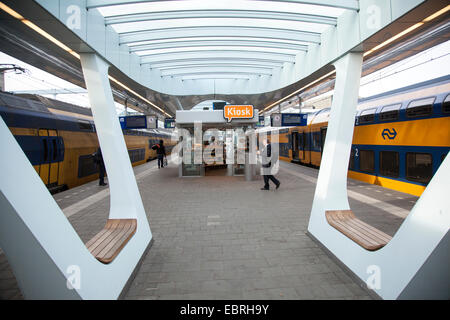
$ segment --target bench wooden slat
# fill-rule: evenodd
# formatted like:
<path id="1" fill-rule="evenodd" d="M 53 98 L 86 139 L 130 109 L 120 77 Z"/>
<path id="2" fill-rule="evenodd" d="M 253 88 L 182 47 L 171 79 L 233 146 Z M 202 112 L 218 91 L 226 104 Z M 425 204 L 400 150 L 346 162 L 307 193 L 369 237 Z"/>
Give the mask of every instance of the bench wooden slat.
<path id="1" fill-rule="evenodd" d="M 96 235 L 89 241 L 85 245 L 92 250 L 93 250 L 99 245 L 109 236 L 111 227 L 116 225 L 120 222 L 116 219 L 113 220 L 115 221 L 111 222 L 108 220 L 104 228 Z"/>
<path id="2" fill-rule="evenodd" d="M 342 217 L 335 217 L 331 216 L 331 219 L 333 219 L 335 224 L 339 225 L 341 229 L 347 229 L 365 241 L 371 243 L 376 244 L 377 242 L 373 240 L 371 233 L 367 230 L 364 229 L 357 225 L 354 225 L 350 223 L 355 218 L 354 216 L 350 217 L 346 217 L 345 219 L 342 219 Z"/>
<path id="3" fill-rule="evenodd" d="M 379 243 L 373 240 L 361 233 L 345 224 L 345 223 L 340 222 L 336 223 L 336 221 L 334 227 L 357 243 L 362 245 L 366 248 L 372 248 L 377 246 Z"/>
<path id="4" fill-rule="evenodd" d="M 126 224 L 121 228 L 114 231 L 114 235 L 112 239 L 106 245 L 102 247 L 102 250 L 98 252 L 96 256 L 101 258 L 102 257 L 107 256 L 109 251 L 119 242 L 120 244 L 120 240 L 125 236 L 129 235 L 129 234 L 133 229 L 131 224 Z"/>
<path id="5" fill-rule="evenodd" d="M 377 229 L 358 219 L 354 219 L 348 223 L 353 223 L 353 224 L 361 226 L 363 228 L 369 229 L 371 234 L 375 237 L 383 241 L 389 242 L 391 239 L 391 237 L 383 232 Z"/>
<path id="6" fill-rule="evenodd" d="M 351 210 L 328 210 L 326 213 L 326 218 L 329 224 L 360 245 L 366 249 L 372 251 L 380 249 L 388 243 L 392 238 L 392 237 L 356 218 Z"/>
<path id="7" fill-rule="evenodd" d="M 129 225 L 127 229 L 123 229 L 125 230 L 118 236 L 116 241 L 112 241 L 111 244 L 100 253 L 98 254 L 97 258 L 101 260 L 102 262 L 106 263 L 110 263 L 117 255 L 131 238 L 134 234 L 136 230 L 136 223 L 132 224 Z"/>
<path id="8" fill-rule="evenodd" d="M 346 215 L 344 219 L 338 220 L 339 222 L 335 221 L 336 225 L 341 232 L 352 238 L 356 242 L 363 242 L 365 247 L 378 247 L 380 243 L 387 242 L 383 239 L 381 239 L 371 231 L 375 230 L 375 229 L 359 220 L 353 215 Z M 363 224 L 355 223 L 357 220 Z M 339 217 L 342 218 L 342 215 Z"/>
<path id="9" fill-rule="evenodd" d="M 111 226 L 104 226 L 107 231 L 102 238 L 97 241 L 92 247 L 92 253 L 95 257 L 101 251 L 102 251 L 105 246 L 113 240 L 117 233 L 119 233 L 122 229 L 125 223 L 122 219 L 115 219 L 113 220 L 118 220 L 116 224 L 111 224 Z"/>
<path id="10" fill-rule="evenodd" d="M 135 233 L 137 228 L 137 219 L 108 219 L 104 228 L 90 240 L 86 244 L 86 246 L 93 256 L 97 258 L 100 262 L 107 264 L 112 262 Z"/>
<path id="11" fill-rule="evenodd" d="M 356 218 L 352 219 L 349 219 L 343 223 L 352 227 L 367 237 L 377 242 L 382 241 L 386 241 L 387 239 L 383 237 L 380 236 L 379 233 L 375 232 L 376 229 L 375 229 L 371 226 Z"/>

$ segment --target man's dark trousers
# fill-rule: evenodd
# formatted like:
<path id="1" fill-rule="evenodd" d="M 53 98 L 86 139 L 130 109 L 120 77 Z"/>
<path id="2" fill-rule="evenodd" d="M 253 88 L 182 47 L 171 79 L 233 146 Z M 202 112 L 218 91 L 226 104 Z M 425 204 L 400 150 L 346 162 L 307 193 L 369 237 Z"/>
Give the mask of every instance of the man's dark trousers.
<path id="1" fill-rule="evenodd" d="M 159 154 L 157 155 L 158 161 L 158 168 L 163 167 L 164 167 L 163 162 L 163 154 Z"/>
<path id="2" fill-rule="evenodd" d="M 269 189 L 269 180 L 272 180 L 273 183 L 278 186 L 280 182 L 272 175 L 265 175 L 263 176 L 264 178 L 264 183 L 265 183 L 264 187 L 265 189 Z"/>
<path id="3" fill-rule="evenodd" d="M 104 166 L 105 165 L 101 164 L 99 166 L 99 185 L 103 185 L 104 183 L 105 171 L 106 171 Z"/>

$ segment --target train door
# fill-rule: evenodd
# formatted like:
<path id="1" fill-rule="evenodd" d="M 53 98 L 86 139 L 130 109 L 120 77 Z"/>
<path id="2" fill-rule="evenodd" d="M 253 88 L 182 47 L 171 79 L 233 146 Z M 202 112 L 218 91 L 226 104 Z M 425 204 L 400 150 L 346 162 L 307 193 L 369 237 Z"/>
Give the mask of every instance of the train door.
<path id="1" fill-rule="evenodd" d="M 292 132 L 291 135 L 291 144 L 292 156 L 293 160 L 299 160 L 298 140 L 298 132 Z"/>
<path id="2" fill-rule="evenodd" d="M 323 154 L 324 145 L 326 137 L 327 129 L 327 127 L 323 127 L 325 128 L 321 128 L 321 154 Z"/>
<path id="3" fill-rule="evenodd" d="M 305 132 L 301 132 L 300 134 L 299 132 L 299 150 L 302 151 L 298 154 L 300 154 L 300 158 L 301 160 L 305 160 L 305 156 L 306 150 L 305 151 L 306 141 L 306 136 Z"/>
<path id="4" fill-rule="evenodd" d="M 49 129 L 39 129 L 39 133 L 42 150 L 41 155 L 42 159 L 39 171 L 39 175 L 46 186 L 51 187 L 58 185 L 59 165 L 62 150 L 61 141 L 58 137 L 58 133 L 57 130 Z"/>

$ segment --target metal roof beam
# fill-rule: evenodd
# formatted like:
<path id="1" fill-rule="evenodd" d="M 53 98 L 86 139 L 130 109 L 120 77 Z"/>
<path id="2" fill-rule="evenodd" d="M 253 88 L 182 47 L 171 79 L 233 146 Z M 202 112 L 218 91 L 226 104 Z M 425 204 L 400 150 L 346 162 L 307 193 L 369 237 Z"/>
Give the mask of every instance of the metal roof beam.
<path id="1" fill-rule="evenodd" d="M 197 72 L 192 72 L 178 73 L 177 75 L 173 75 L 161 76 L 164 77 L 179 77 L 186 76 L 207 75 L 216 75 L 214 76 L 219 77 L 222 75 L 234 75 L 255 76 L 269 76 L 273 75 L 269 72 L 263 72 L 265 73 L 257 72 L 241 72 L 229 71 L 231 72 L 226 71 L 216 72 L 204 71 L 201 71 Z"/>
<path id="2" fill-rule="evenodd" d="M 358 0 L 338 0 L 340 1 L 332 0 L 273 0 L 280 2 L 287 2 L 300 4 L 304 4 L 324 6 L 346 9 L 355 11 L 359 10 L 359 4 Z M 163 1 L 161 0 L 87 0 L 86 7 L 87 9 L 110 6 L 119 5 L 138 3 L 152 2 Z"/>
<path id="3" fill-rule="evenodd" d="M 227 58 L 231 58 L 239 62 L 241 58 L 252 59 L 266 59 L 278 62 L 288 62 L 295 63 L 295 55 L 280 53 L 273 53 L 258 51 L 252 51 L 222 50 L 218 51 L 212 50 L 206 50 L 204 51 L 185 51 L 173 53 L 159 54 L 141 56 L 141 64 L 150 64 L 160 62 L 167 62 L 179 59 L 187 59 L 185 60 L 200 58 L 205 60 L 209 58 L 212 60 Z"/>
<path id="4" fill-rule="evenodd" d="M 177 69 L 190 68 L 199 68 L 212 67 L 210 68 L 219 67 L 223 68 L 238 67 L 245 68 L 249 67 L 254 68 L 263 68 L 267 69 L 280 68 L 282 67 L 282 64 L 275 65 L 253 64 L 241 63 L 237 62 L 233 62 L 231 63 L 209 63 L 199 64 L 181 65 L 169 66 L 161 67 L 157 67 L 160 71 L 173 70 Z"/>
<path id="5" fill-rule="evenodd" d="M 255 66 L 278 67 L 283 67 L 283 62 L 269 60 L 265 59 L 261 61 L 262 60 L 251 59 L 242 59 L 238 61 L 234 59 L 216 59 L 218 60 L 207 58 L 209 59 L 188 59 L 190 60 L 181 59 L 165 62 L 155 63 L 151 65 L 151 68 L 164 69 L 184 67 L 202 65 L 230 65 L 228 66 L 244 65 L 248 66 L 250 65 Z"/>
<path id="6" fill-rule="evenodd" d="M 228 10 L 181 10 L 162 12 L 151 12 L 111 16 L 105 18 L 105 24 L 108 25 L 146 21 L 193 18 L 195 19 L 202 18 L 230 18 L 253 19 L 259 19 L 280 20 L 302 22 L 331 25 L 337 25 L 337 18 L 328 16 L 308 14 L 257 10 L 236 10 L 230 9 Z"/>
<path id="7" fill-rule="evenodd" d="M 264 67 L 259 67 L 249 66 L 245 67 L 241 66 L 229 66 L 225 67 L 209 66 L 204 66 L 200 67 L 187 67 L 174 69 L 164 70 L 161 71 L 161 76 L 168 76 L 185 75 L 202 73 L 207 72 L 213 74 L 213 73 L 222 74 L 223 72 L 230 73 L 230 72 L 237 73 L 256 74 L 267 75 L 271 75 L 273 72 L 272 68 Z"/>
<path id="8" fill-rule="evenodd" d="M 302 4 L 314 5 L 330 7 L 335 8 L 346 9 L 348 10 L 359 11 L 359 0 L 272 0 L 270 1 L 284 2 Z M 262 1 L 260 0 L 252 0 L 255 1 Z"/>
<path id="9" fill-rule="evenodd" d="M 233 26 L 204 26 L 200 27 L 172 28 L 150 30 L 122 33 L 120 35 L 120 44 L 127 44 L 135 42 L 162 40 L 174 38 L 221 37 L 234 37 L 243 36 L 255 38 L 290 40 L 303 42 L 320 43 L 321 40 L 320 33 L 272 28 L 252 27 L 241 27 L 237 28 Z"/>
<path id="10" fill-rule="evenodd" d="M 245 47 L 262 47 L 269 48 L 286 49 L 300 51 L 307 51 L 309 46 L 302 44 L 294 44 L 278 42 L 266 41 L 256 41 L 252 40 L 246 41 L 240 40 L 194 40 L 192 41 L 177 41 L 158 43 L 130 46 L 129 47 L 130 52 L 135 52 L 153 50 L 161 49 L 178 48 L 193 47 L 216 46 Z"/>
<path id="11" fill-rule="evenodd" d="M 209 80 L 207 79 L 220 80 L 226 79 L 233 80 L 250 80 L 252 76 L 253 77 L 257 77 L 258 76 L 240 75 L 235 74 L 233 75 L 200 75 L 182 76 L 181 79 L 182 81 L 191 80 Z"/>

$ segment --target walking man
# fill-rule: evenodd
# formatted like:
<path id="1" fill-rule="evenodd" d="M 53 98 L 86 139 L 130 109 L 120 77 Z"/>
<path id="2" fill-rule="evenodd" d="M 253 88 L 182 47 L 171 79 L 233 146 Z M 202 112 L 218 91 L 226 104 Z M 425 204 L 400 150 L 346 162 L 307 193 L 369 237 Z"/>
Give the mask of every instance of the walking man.
<path id="1" fill-rule="evenodd" d="M 262 172 L 264 179 L 264 187 L 260 190 L 270 190 L 269 183 L 269 179 L 276 185 L 276 189 L 278 189 L 280 185 L 280 181 L 273 176 L 271 171 L 273 167 L 278 160 L 278 158 L 272 151 L 272 146 L 270 142 L 270 137 L 263 139 L 263 150 L 261 154 L 262 158 Z"/>

